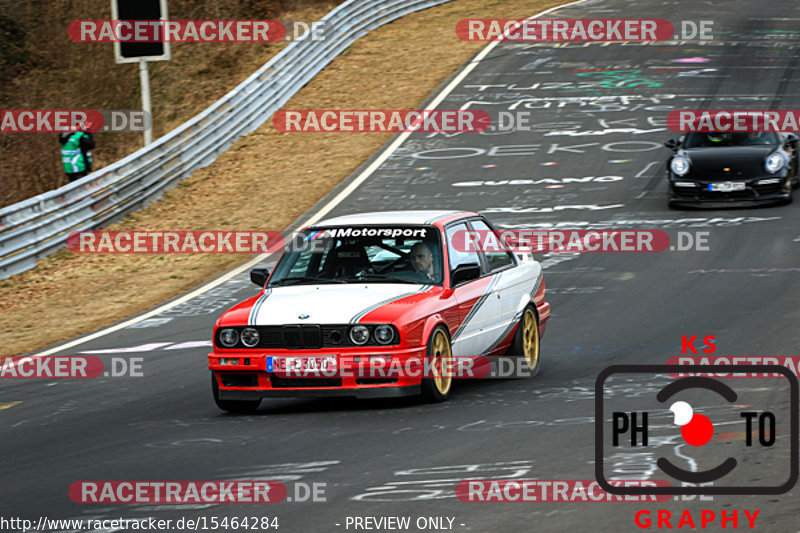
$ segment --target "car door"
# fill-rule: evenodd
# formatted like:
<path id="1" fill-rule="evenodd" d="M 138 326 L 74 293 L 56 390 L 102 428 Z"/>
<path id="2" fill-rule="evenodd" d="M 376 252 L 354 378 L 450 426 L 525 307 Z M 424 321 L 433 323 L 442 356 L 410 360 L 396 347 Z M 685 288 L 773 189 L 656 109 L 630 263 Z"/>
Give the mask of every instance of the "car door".
<path id="1" fill-rule="evenodd" d="M 519 271 L 515 268 L 517 263 L 512 253 L 507 250 L 491 250 L 487 249 L 480 252 L 484 274 L 492 278 L 491 282 L 493 297 L 497 305 L 491 307 L 491 314 L 487 316 L 484 331 L 489 343 L 489 348 L 495 348 L 510 332 L 517 320 L 516 314 L 520 309 L 520 302 L 531 289 L 530 280 L 521 276 Z M 470 229 L 484 235 L 495 230 L 483 218 L 474 218 L 469 220 Z"/>
<path id="2" fill-rule="evenodd" d="M 447 244 L 451 285 L 454 291 L 453 296 L 458 304 L 459 326 L 451 336 L 453 354 L 459 356 L 475 356 L 484 354 L 492 344 L 492 334 L 489 330 L 501 311 L 500 298 L 493 291 L 494 277 L 486 275 L 483 267 L 479 278 L 464 282 L 454 287 L 452 285 L 452 272 L 460 265 L 471 263 L 481 264 L 482 259 L 478 253 L 458 250 L 453 245 L 453 237 L 456 233 L 469 230 L 465 221 L 449 224 L 445 229 Z"/>

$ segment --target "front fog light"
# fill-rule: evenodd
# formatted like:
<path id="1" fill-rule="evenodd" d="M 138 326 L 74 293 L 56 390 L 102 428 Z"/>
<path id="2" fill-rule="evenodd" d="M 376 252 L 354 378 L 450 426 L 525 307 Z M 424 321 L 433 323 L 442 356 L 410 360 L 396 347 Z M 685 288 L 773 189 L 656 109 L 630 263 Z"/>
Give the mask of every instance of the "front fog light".
<path id="1" fill-rule="evenodd" d="M 359 325 L 351 328 L 349 333 L 350 339 L 354 344 L 358 345 L 362 345 L 367 343 L 369 339 L 369 329 L 365 326 Z"/>
<path id="2" fill-rule="evenodd" d="M 239 363 L 239 359 L 237 358 L 220 358 L 219 361 L 219 365 L 224 366 L 229 366 L 238 365 Z"/>
<path id="3" fill-rule="evenodd" d="M 227 328 L 220 331 L 219 337 L 221 344 L 225 347 L 230 348 L 236 345 L 238 341 L 239 337 L 238 333 L 235 329 Z"/>
<path id="4" fill-rule="evenodd" d="M 394 332 L 393 328 L 389 325 L 380 325 L 375 328 L 374 336 L 377 342 L 381 344 L 387 344 L 391 343 L 394 338 Z"/>
<path id="5" fill-rule="evenodd" d="M 241 338 L 242 344 L 249 348 L 252 348 L 258 345 L 260 338 L 258 331 L 254 328 L 245 328 L 241 333 Z"/>
<path id="6" fill-rule="evenodd" d="M 765 185 L 776 184 L 780 182 L 782 180 L 779 178 L 768 178 L 770 179 L 765 179 L 759 180 L 755 183 L 758 185 Z"/>
<path id="7" fill-rule="evenodd" d="M 697 184 L 693 182 L 679 181 L 675 181 L 674 184 L 675 187 L 678 187 L 693 188 L 697 186 Z"/>

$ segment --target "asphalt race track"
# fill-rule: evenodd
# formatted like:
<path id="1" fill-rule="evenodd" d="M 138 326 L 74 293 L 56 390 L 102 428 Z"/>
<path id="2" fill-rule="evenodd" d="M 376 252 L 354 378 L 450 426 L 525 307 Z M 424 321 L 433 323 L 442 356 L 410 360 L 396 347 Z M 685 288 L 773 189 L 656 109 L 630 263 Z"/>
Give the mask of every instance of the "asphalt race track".
<path id="1" fill-rule="evenodd" d="M 641 509 L 671 511 L 674 529 L 683 510 L 692 510 L 699 525 L 700 510 L 739 512 L 738 529 L 750 529 L 742 510 L 760 511 L 754 529 L 771 533 L 794 533 L 800 529 L 797 489 L 781 495 L 695 497 L 655 503 L 468 503 L 455 498 L 456 483 L 466 479 L 594 479 L 594 382 L 601 370 L 615 364 L 663 364 L 680 353 L 682 335 L 715 336 L 717 355 L 799 355 L 800 337 L 800 217 L 797 205 L 727 210 L 669 210 L 666 205 L 665 140 L 676 136 L 665 127 L 666 114 L 673 109 L 791 109 L 800 106 L 798 55 L 800 4 L 773 0 L 652 1 L 591 0 L 547 15 L 568 18 L 663 18 L 672 22 L 712 20 L 714 39 L 642 43 L 503 43 L 494 47 L 445 98 L 438 108 L 532 112 L 533 131 L 496 131 L 456 135 L 413 134 L 331 213 L 394 209 L 452 209 L 481 211 L 502 228 L 661 229 L 677 240 L 679 232 L 707 232 L 707 249 L 644 254 L 540 254 L 553 313 L 542 345 L 543 371 L 536 379 L 459 381 L 449 402 L 429 406 L 413 400 L 265 400 L 256 416 L 234 416 L 218 411 L 212 400 L 206 363 L 212 324 L 223 310 L 257 291 L 244 273 L 191 300 L 136 324 L 54 353 L 140 358 L 143 377 L 105 377 L 92 380 L 4 380 L 0 400 L 3 515 L 27 518 L 117 518 L 278 517 L 280 531 L 355 531 L 347 517 L 452 517 L 452 530 L 482 532 L 639 531 L 633 515 Z M 80 480 L 249 480 L 283 481 L 294 500 L 297 483 L 324 484 L 326 502 L 286 501 L 269 505 L 80 505 L 69 500 L 69 485 Z M 755 450 L 740 480 L 758 485 L 786 473 L 780 456 Z M 632 409 L 668 381 L 661 376 L 614 387 L 616 406 Z M 630 453 L 610 467 L 624 478 L 659 478 L 652 455 Z M 741 390 L 739 403 L 786 409 L 788 400 L 784 388 L 753 385 Z M 698 464 L 716 464 L 720 449 L 692 451 L 668 438 L 661 452 L 672 457 L 693 453 Z M 784 450 L 790 435 L 777 431 Z M 474 14 L 478 17 L 503 17 L 499 13 Z M 705 529 L 720 530 L 719 518 Z M 722 412 L 709 403 L 708 413 Z"/>

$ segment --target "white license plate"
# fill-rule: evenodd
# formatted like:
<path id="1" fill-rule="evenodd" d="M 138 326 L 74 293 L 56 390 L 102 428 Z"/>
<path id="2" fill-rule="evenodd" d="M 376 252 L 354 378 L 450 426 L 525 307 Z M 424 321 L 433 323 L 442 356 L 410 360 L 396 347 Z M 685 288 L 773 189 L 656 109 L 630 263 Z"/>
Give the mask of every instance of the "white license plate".
<path id="1" fill-rule="evenodd" d="M 708 191 L 721 192 L 729 192 L 736 191 L 745 190 L 746 186 L 745 182 L 719 182 L 715 183 L 708 183 Z"/>
<path id="2" fill-rule="evenodd" d="M 281 375 L 299 377 L 325 377 L 335 375 L 338 370 L 338 361 L 336 355 L 312 356 L 267 356 L 267 371 Z"/>

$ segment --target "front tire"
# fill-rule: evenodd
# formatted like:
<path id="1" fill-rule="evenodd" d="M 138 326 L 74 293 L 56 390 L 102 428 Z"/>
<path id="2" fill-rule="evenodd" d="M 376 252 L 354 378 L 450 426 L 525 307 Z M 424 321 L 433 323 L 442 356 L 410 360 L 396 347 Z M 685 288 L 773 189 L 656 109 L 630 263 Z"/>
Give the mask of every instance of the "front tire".
<path id="1" fill-rule="evenodd" d="M 220 409 L 231 413 L 244 414 L 251 414 L 256 412 L 262 400 L 222 400 L 219 396 L 219 387 L 216 377 L 212 371 L 211 377 L 213 397 L 216 404 Z"/>
<path id="2" fill-rule="evenodd" d="M 539 372 L 541 367 L 540 354 L 540 339 L 538 318 L 532 306 L 528 305 L 523 312 L 521 317 L 510 349 L 508 353 L 516 358 L 514 368 L 518 371 L 518 375 L 524 375 L 528 377 L 535 377 Z"/>
<path id="3" fill-rule="evenodd" d="M 433 330 L 427 344 L 427 351 L 426 362 L 434 373 L 433 377 L 423 377 L 421 386 L 422 396 L 425 401 L 432 402 L 442 402 L 448 398 L 452 387 L 453 359 L 449 335 L 444 325 L 438 325 Z"/>

